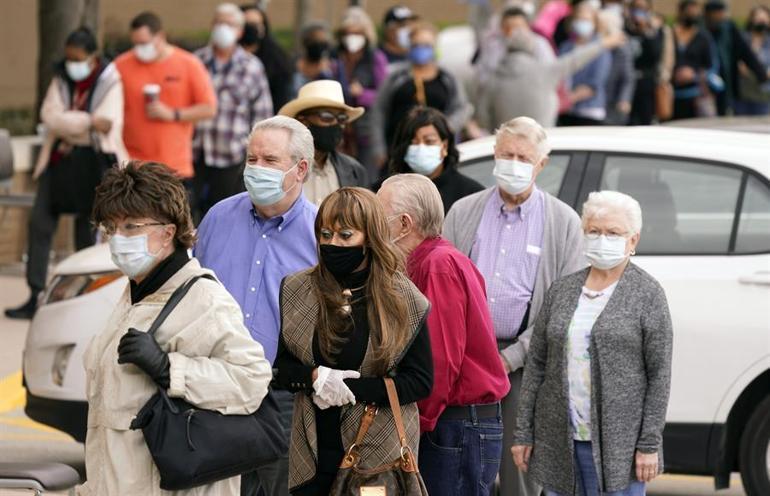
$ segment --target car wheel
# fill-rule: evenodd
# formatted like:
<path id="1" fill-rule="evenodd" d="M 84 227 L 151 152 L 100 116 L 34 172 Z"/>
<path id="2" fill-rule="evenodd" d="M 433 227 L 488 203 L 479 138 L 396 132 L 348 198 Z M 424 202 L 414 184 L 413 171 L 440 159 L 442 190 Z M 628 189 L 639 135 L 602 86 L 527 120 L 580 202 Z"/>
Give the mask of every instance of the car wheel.
<path id="1" fill-rule="evenodd" d="M 741 475 L 744 487 L 749 496 L 770 495 L 770 397 L 766 397 L 758 406 L 752 414 L 741 437 L 740 450 L 739 454 Z"/>

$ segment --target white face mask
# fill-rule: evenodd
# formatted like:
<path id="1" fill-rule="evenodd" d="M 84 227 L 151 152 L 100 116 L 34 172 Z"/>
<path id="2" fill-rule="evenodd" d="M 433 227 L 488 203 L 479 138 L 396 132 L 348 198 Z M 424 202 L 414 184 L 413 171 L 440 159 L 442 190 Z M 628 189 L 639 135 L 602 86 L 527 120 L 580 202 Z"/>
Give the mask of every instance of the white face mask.
<path id="1" fill-rule="evenodd" d="M 397 44 L 404 49 L 408 49 L 410 46 L 410 33 L 411 31 L 409 27 L 405 26 L 398 29 L 396 33 Z"/>
<path id="2" fill-rule="evenodd" d="M 234 46 L 237 40 L 237 33 L 235 29 L 229 25 L 220 23 L 215 25 L 211 33 L 211 41 L 217 48 L 226 49 Z"/>
<path id="3" fill-rule="evenodd" d="M 366 44 L 366 37 L 361 34 L 349 34 L 344 36 L 342 41 L 346 49 L 349 53 L 356 53 L 363 49 Z"/>
<path id="4" fill-rule="evenodd" d="M 440 145 L 415 145 L 413 144 L 408 147 L 404 160 L 414 172 L 427 176 L 433 174 L 442 162 Z"/>
<path id="5" fill-rule="evenodd" d="M 153 254 L 149 252 L 148 243 L 148 234 L 133 236 L 129 237 L 117 234 L 110 237 L 109 244 L 112 261 L 123 273 L 131 279 L 147 274 L 157 262 L 158 253 Z"/>
<path id="6" fill-rule="evenodd" d="M 493 174 L 497 181 L 498 186 L 506 192 L 512 195 L 517 195 L 527 190 L 533 182 L 533 176 L 534 166 L 528 163 L 516 160 L 496 159 Z"/>
<path id="7" fill-rule="evenodd" d="M 158 50 L 153 42 L 149 42 L 142 44 L 138 44 L 134 46 L 134 51 L 136 56 L 141 62 L 148 63 L 152 62 L 158 58 Z"/>
<path id="8" fill-rule="evenodd" d="M 244 169 L 244 180 L 245 186 L 253 203 L 258 206 L 268 206 L 280 202 L 286 195 L 286 194 L 299 184 L 299 180 L 287 191 L 283 191 L 283 183 L 286 175 L 299 165 L 297 164 L 285 172 L 277 169 L 260 166 L 246 166 Z"/>
<path id="9" fill-rule="evenodd" d="M 89 60 L 88 60 L 78 62 L 76 61 L 65 61 L 65 69 L 68 75 L 73 81 L 77 82 L 85 80 L 90 74 L 92 69 L 91 69 Z"/>
<path id="10" fill-rule="evenodd" d="M 583 39 L 587 39 L 592 37 L 595 31 L 595 27 L 593 22 L 589 20 L 585 19 L 577 19 L 572 23 L 572 28 L 574 32 L 579 38 Z"/>
<path id="11" fill-rule="evenodd" d="M 585 254 L 590 263 L 598 269 L 608 270 L 617 266 L 626 260 L 628 256 L 626 253 L 626 245 L 627 239 L 622 236 L 613 236 L 608 238 L 606 235 L 601 235 L 595 239 L 590 239 L 587 235 L 584 239 L 585 245 Z"/>

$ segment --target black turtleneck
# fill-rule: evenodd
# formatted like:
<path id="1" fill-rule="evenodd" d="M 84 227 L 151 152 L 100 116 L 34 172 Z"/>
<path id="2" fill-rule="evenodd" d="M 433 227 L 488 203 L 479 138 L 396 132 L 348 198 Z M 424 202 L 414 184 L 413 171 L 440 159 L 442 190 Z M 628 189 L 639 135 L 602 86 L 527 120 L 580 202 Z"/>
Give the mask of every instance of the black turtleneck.
<path id="1" fill-rule="evenodd" d="M 433 180 L 440 194 L 444 208 L 446 214 L 457 200 L 484 189 L 483 185 L 459 172 L 455 167 L 445 167 L 440 175 Z"/>
<path id="2" fill-rule="evenodd" d="M 130 288 L 131 304 L 137 303 L 149 295 L 157 291 L 164 284 L 180 269 L 190 260 L 186 249 L 178 246 L 173 253 L 163 260 L 138 284 L 132 280 L 130 282 Z"/>

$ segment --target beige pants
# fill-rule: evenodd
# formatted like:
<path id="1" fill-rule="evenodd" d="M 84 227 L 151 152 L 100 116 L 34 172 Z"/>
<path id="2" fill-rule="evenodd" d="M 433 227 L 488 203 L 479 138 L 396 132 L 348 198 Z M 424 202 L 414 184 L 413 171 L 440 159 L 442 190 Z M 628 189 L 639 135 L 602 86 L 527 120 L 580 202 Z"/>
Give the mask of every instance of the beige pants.
<path id="1" fill-rule="evenodd" d="M 503 451 L 499 475 L 500 482 L 499 491 L 499 496 L 540 496 L 541 488 L 529 479 L 527 475 L 519 470 L 514 464 L 510 449 L 513 444 L 513 435 L 515 427 L 516 412 L 520 394 L 523 372 L 523 368 L 509 375 L 511 387 L 509 394 L 502 401 L 502 409 L 504 433 L 503 438 Z"/>

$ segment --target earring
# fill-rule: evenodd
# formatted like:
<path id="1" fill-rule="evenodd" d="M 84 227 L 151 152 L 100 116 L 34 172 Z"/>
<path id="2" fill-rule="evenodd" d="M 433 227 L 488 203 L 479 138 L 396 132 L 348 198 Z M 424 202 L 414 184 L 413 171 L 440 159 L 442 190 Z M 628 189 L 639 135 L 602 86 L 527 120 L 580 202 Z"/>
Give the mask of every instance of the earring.
<path id="1" fill-rule="evenodd" d="M 636 254 L 635 250 L 633 250 L 630 252 L 630 256 L 631 254 L 632 256 Z"/>

